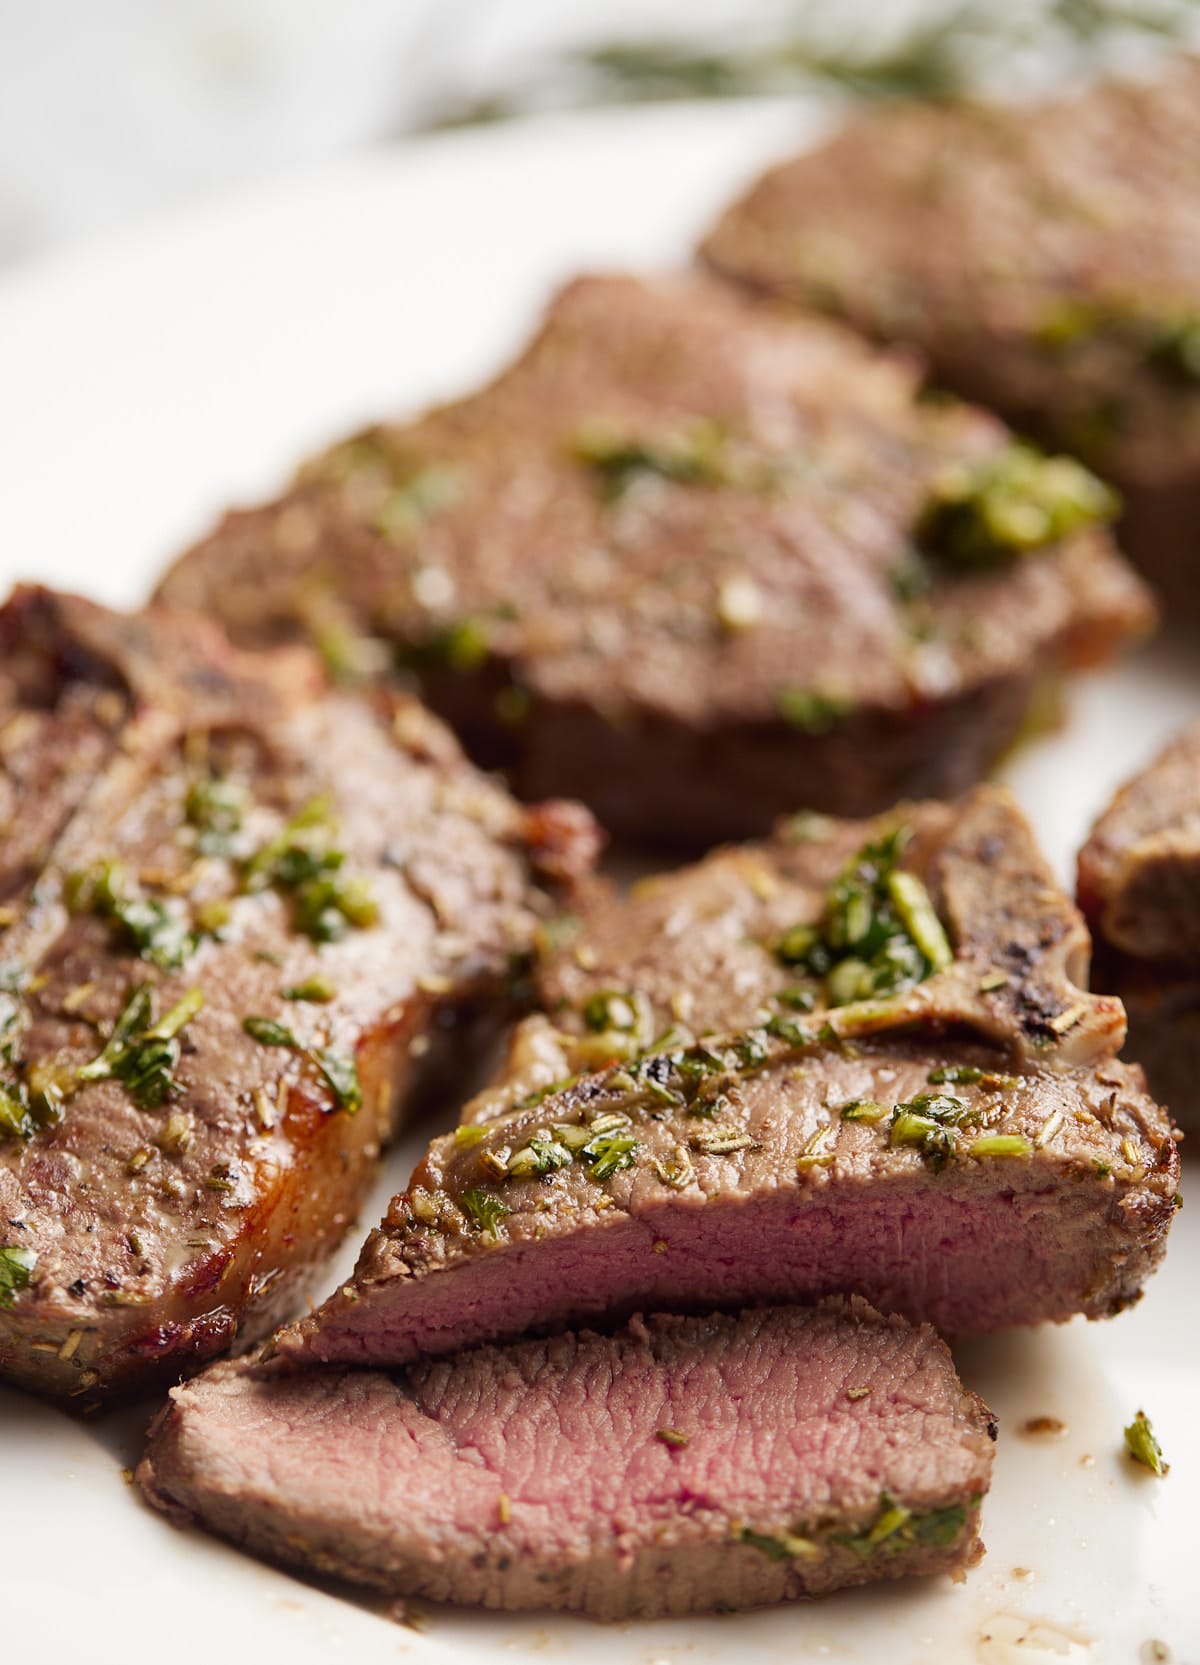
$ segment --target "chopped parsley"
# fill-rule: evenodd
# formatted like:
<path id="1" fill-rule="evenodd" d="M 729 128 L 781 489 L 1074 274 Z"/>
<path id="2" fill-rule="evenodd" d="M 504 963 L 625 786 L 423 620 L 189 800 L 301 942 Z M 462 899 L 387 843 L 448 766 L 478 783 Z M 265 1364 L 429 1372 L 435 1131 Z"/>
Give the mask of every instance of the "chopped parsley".
<path id="1" fill-rule="evenodd" d="M 425 522 L 452 504 L 460 496 L 461 482 L 456 470 L 442 466 L 428 466 L 418 470 L 389 490 L 375 514 L 374 530 L 390 541 L 397 543 L 409 543 Z"/>
<path id="2" fill-rule="evenodd" d="M 243 1030 L 259 1044 L 299 1051 L 314 1064 L 333 1094 L 337 1108 L 353 1114 L 362 1107 L 362 1095 L 354 1055 L 326 1048 L 311 1047 L 300 1041 L 291 1028 L 265 1016 L 250 1015 L 242 1019 Z"/>
<path id="3" fill-rule="evenodd" d="M 195 950 L 197 939 L 186 921 L 171 913 L 162 901 L 147 896 L 133 885 L 125 869 L 114 861 L 68 875 L 64 885 L 64 901 L 72 914 L 90 914 L 109 921 L 136 955 L 166 971 L 178 970 Z"/>
<path id="4" fill-rule="evenodd" d="M 242 889 L 253 894 L 273 887 L 291 897 L 294 926 L 318 943 L 340 941 L 351 928 L 362 929 L 377 923 L 378 910 L 364 878 L 344 872 L 345 853 L 335 847 L 330 805 L 326 799 L 317 799 L 304 806 L 277 834 L 242 866 Z"/>
<path id="5" fill-rule="evenodd" d="M 1124 1429 L 1125 1447 L 1130 1457 L 1158 1477 L 1164 1477 L 1168 1474 L 1170 1465 L 1164 1461 L 1162 1450 L 1155 1435 L 1150 1421 L 1140 1408 L 1129 1426 Z"/>
<path id="6" fill-rule="evenodd" d="M 1119 342 L 1165 381 L 1193 387 L 1200 381 L 1200 309 L 1181 307 L 1158 312 L 1112 297 L 1071 297 L 1055 303 L 1045 314 L 1036 336 L 1041 345 L 1063 355 L 1100 340 Z"/>
<path id="7" fill-rule="evenodd" d="M 460 1198 L 463 1208 L 477 1229 L 488 1234 L 495 1240 L 498 1236 L 498 1223 L 512 1211 L 492 1192 L 483 1188 L 476 1187 L 465 1190 Z"/>
<path id="8" fill-rule="evenodd" d="M 274 1020 L 260 1016 L 251 1015 L 242 1019 L 242 1027 L 246 1034 L 262 1045 L 294 1049 L 299 1049 L 301 1044 L 292 1030 Z"/>
<path id="9" fill-rule="evenodd" d="M 830 888 L 820 923 L 795 925 L 775 941 L 774 950 L 781 962 L 823 983 L 828 1005 L 841 1006 L 908 989 L 951 964 L 952 950 L 922 881 L 898 865 L 910 833 L 899 827 L 862 848 Z M 776 1019 L 767 1028 L 789 1038 Z"/>
<path id="10" fill-rule="evenodd" d="M 1042 549 L 1084 527 L 1113 521 L 1121 507 L 1117 494 L 1072 457 L 1044 455 L 1030 445 L 1014 443 L 989 458 L 973 463 L 959 460 L 937 475 L 914 527 L 914 538 L 921 552 L 963 573 L 986 571 Z"/>
<path id="11" fill-rule="evenodd" d="M 985 1134 L 974 1140 L 966 1153 L 977 1158 L 990 1158 L 1010 1156 L 1026 1156 L 1031 1154 L 1034 1148 L 1033 1142 L 1022 1134 Z"/>
<path id="12" fill-rule="evenodd" d="M 741 1542 L 757 1550 L 775 1563 L 793 1559 L 814 1559 L 823 1554 L 820 1545 L 812 1539 L 782 1530 L 772 1534 L 761 1533 L 748 1527 L 742 1527 L 737 1535 Z"/>
<path id="13" fill-rule="evenodd" d="M 787 723 L 807 734 L 819 736 L 826 734 L 840 721 L 853 711 L 854 703 L 845 697 L 822 692 L 816 689 L 792 685 L 780 689 L 776 697 L 777 710 Z"/>
<path id="14" fill-rule="evenodd" d="M 602 423 L 591 424 L 577 432 L 571 449 L 576 460 L 592 468 L 604 499 L 614 503 L 642 479 L 655 476 L 677 484 L 719 485 L 729 483 L 733 476 L 727 431 L 720 425 L 701 417 L 674 430 L 664 431 L 651 438 L 636 438 Z"/>
<path id="15" fill-rule="evenodd" d="M 29 1286 L 38 1256 L 32 1249 L 21 1247 L 0 1247 L 0 1310 L 10 1310 L 14 1305 L 17 1294 Z"/>
<path id="16" fill-rule="evenodd" d="M 589 1032 L 598 1033 L 614 1031 L 631 1032 L 637 1029 L 639 1024 L 638 1000 L 636 995 L 622 991 L 605 990 L 598 991 L 589 997 L 582 1008 L 582 1015 Z"/>
<path id="17" fill-rule="evenodd" d="M 152 1022 L 152 1000 L 149 985 L 137 985 L 118 1017 L 100 1055 L 77 1071 L 77 1080 L 82 1083 L 111 1079 L 120 1081 L 139 1108 L 159 1108 L 176 1088 L 173 1072 L 182 1054 L 178 1035 L 204 1005 L 204 996 L 199 989 L 191 989 L 156 1023 Z"/>
<path id="18" fill-rule="evenodd" d="M 284 998 L 293 1001 L 312 1003 L 328 1003 L 335 999 L 337 994 L 337 987 L 327 975 L 316 973 L 300 984 L 289 986 L 283 990 Z"/>
<path id="19" fill-rule="evenodd" d="M 196 830 L 196 848 L 201 854 L 217 856 L 229 855 L 233 835 L 240 830 L 248 798 L 244 787 L 233 781 L 217 777 L 204 777 L 193 782 L 187 792 L 184 809 L 187 823 Z"/>
<path id="20" fill-rule="evenodd" d="M 889 1134 L 889 1145 L 894 1148 L 907 1146 L 914 1147 L 934 1170 L 938 1172 L 955 1149 L 958 1129 L 978 1123 L 981 1119 L 981 1111 L 969 1107 L 957 1098 L 939 1094 L 919 1094 L 909 1101 L 897 1104 L 893 1111 Z"/>
<path id="21" fill-rule="evenodd" d="M 940 1085 L 945 1084 L 980 1085 L 986 1088 L 1001 1089 L 1012 1088 L 1018 1085 L 1017 1079 L 1011 1075 L 997 1073 L 973 1065 L 948 1065 L 934 1067 L 927 1075 L 927 1081 L 931 1084 Z"/>

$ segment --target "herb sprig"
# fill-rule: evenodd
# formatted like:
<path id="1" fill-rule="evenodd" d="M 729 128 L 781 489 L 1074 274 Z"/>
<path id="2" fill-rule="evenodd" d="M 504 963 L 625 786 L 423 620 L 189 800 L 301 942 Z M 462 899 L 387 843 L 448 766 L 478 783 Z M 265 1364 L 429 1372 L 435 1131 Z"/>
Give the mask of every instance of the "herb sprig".
<path id="1" fill-rule="evenodd" d="M 156 1023 L 152 1021 L 152 998 L 149 984 L 137 985 L 119 1015 L 99 1056 L 75 1073 L 80 1084 L 114 1078 L 124 1084 L 134 1102 L 142 1108 L 159 1108 L 177 1088 L 173 1073 L 182 1055 L 178 1035 L 203 1007 L 204 995 L 197 987 L 189 991 Z"/>
<path id="2" fill-rule="evenodd" d="M 354 1056 L 331 1048 L 313 1047 L 303 1042 L 285 1025 L 265 1016 L 249 1015 L 242 1019 L 242 1030 L 261 1045 L 284 1048 L 300 1052 L 315 1066 L 333 1094 L 336 1106 L 350 1114 L 356 1113 L 362 1106 L 362 1092 Z"/>
<path id="3" fill-rule="evenodd" d="M 821 920 L 815 924 L 799 924 L 784 933 L 774 944 L 776 956 L 786 966 L 808 974 L 821 986 L 828 1004 L 835 1007 L 904 991 L 949 966 L 953 956 L 946 934 L 925 888 L 917 876 L 898 867 L 911 832 L 899 826 L 878 839 L 865 844 L 829 890 Z"/>

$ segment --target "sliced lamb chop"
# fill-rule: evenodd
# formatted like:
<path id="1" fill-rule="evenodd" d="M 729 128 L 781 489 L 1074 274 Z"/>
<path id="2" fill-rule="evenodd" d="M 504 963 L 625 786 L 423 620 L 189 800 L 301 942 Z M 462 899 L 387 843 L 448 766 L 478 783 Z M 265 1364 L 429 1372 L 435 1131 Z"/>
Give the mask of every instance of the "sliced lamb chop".
<path id="1" fill-rule="evenodd" d="M 7 825 L 0 878 L 0 1377 L 86 1408 L 117 1393 L 142 1392 L 273 1326 L 296 1306 L 306 1280 L 349 1228 L 398 1113 L 506 1002 L 513 955 L 525 954 L 552 901 L 533 875 L 543 857 L 559 874 L 594 843 L 586 813 L 562 806 L 525 811 L 468 766 L 443 725 L 408 699 L 367 702 L 328 693 L 317 664 L 299 649 L 252 660 L 232 652 L 209 624 L 160 612 L 125 619 L 84 602 L 26 589 L 0 613 L 0 813 Z"/>
<path id="2" fill-rule="evenodd" d="M 1129 1013 L 1128 1053 L 1143 1065 L 1154 1090 L 1186 1127 L 1200 1121 L 1200 722 L 1187 728 L 1143 771 L 1124 786 L 1097 821 L 1078 859 L 1078 897 L 1096 935 L 1096 975 L 1102 986 L 1121 997 Z"/>
<path id="3" fill-rule="evenodd" d="M 956 1578 L 979 1558 L 978 1509 L 990 1482 L 995 1426 L 981 1401 L 963 1389 L 940 1339 L 854 1301 L 726 1316 L 635 1318 L 617 1335 L 577 1334 L 477 1350 L 396 1373 L 323 1371 L 266 1380 L 236 1365 L 221 1365 L 172 1393 L 137 1476 L 151 1502 L 273 1561 L 398 1594 L 509 1610 L 564 1608 L 602 1619 L 674 1616 L 810 1596 L 873 1580 L 949 1571 Z"/>
<path id="4" fill-rule="evenodd" d="M 1200 199 L 1200 56 L 1177 52 L 1154 73 L 1059 90 L 1039 103 L 896 102 L 846 123 L 826 144 L 773 168 L 726 211 L 703 245 L 710 265 L 755 290 L 840 316 L 884 341 L 906 343 L 926 355 L 939 384 L 996 410 L 1020 432 L 1081 457 L 1118 487 L 1126 502 L 1119 540 L 1169 600 L 1171 617 L 1200 621 Z M 1007 516 L 996 496 L 997 524 Z"/>
<path id="5" fill-rule="evenodd" d="M 1104 661 L 1152 623 L 1150 599 L 1103 531 L 1116 500 L 1076 463 L 1032 458 L 990 414 L 952 402 L 921 402 L 913 369 L 822 319 L 749 304 L 726 286 L 698 276 L 583 278 L 566 287 L 522 356 L 488 388 L 408 424 L 371 429 L 310 462 L 278 502 L 230 516 L 163 580 L 163 599 L 216 616 L 248 646 L 303 636 L 317 640 L 342 675 L 405 669 L 482 763 L 511 765 L 523 797 L 564 792 L 590 803 L 613 834 L 701 851 L 721 838 L 755 836 L 799 804 L 843 815 L 873 814 L 906 795 L 948 796 L 972 785 L 1019 733 L 1031 708 L 1065 669 Z M 915 552 L 932 514 L 973 524 L 980 510 L 945 496 L 955 480 L 1005 471 L 1010 523 L 1025 528 L 1020 550 L 999 543 L 983 561 L 934 536 L 927 561 Z"/>
<path id="6" fill-rule="evenodd" d="M 1120 1003 L 1082 992 L 1088 942 L 1079 915 L 1050 877 L 1012 800 L 984 788 L 960 806 L 915 806 L 868 826 L 803 825 L 766 846 L 723 852 L 620 903 L 601 895 L 585 911 L 578 936 L 548 960 L 541 991 L 553 1010 L 518 1047 L 516 1079 L 482 1096 L 456 1132 L 436 1142 L 363 1250 L 354 1279 L 275 1343 L 283 1359 L 396 1364 L 472 1344 L 645 1310 L 697 1310 L 849 1292 L 958 1334 L 1115 1311 L 1133 1300 L 1161 1255 L 1176 1202 L 1178 1158 L 1171 1121 L 1146 1095 L 1140 1071 L 1113 1060 L 1125 1031 Z M 662 1034 L 673 1018 L 690 1033 Z"/>

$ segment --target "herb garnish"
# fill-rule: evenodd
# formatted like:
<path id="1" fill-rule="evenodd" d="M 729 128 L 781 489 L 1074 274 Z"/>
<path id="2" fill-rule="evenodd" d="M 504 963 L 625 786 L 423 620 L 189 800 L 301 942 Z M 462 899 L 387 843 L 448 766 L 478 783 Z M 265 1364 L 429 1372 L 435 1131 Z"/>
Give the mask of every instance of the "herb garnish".
<path id="1" fill-rule="evenodd" d="M 1130 1457 L 1158 1477 L 1164 1477 L 1168 1474 L 1170 1465 L 1164 1461 L 1162 1450 L 1152 1428 L 1151 1422 L 1140 1408 L 1136 1413 L 1133 1422 L 1124 1429 L 1125 1446 Z"/>
<path id="2" fill-rule="evenodd" d="M 822 1554 L 819 1543 L 809 1538 L 785 1531 L 769 1534 L 761 1533 L 744 1526 L 738 1533 L 739 1541 L 757 1550 L 772 1561 L 778 1562 L 790 1559 L 816 1559 Z"/>
<path id="3" fill-rule="evenodd" d="M 317 972 L 299 984 L 290 986 L 283 990 L 283 997 L 290 1001 L 313 1003 L 328 1003 L 336 998 L 337 990 L 336 986 L 328 976 Z"/>
<path id="4" fill-rule="evenodd" d="M 246 788 L 233 781 L 216 777 L 206 777 L 192 782 L 185 800 L 185 817 L 189 825 L 196 829 L 196 848 L 203 855 L 228 856 L 232 837 L 240 829 L 247 800 Z"/>
<path id="5" fill-rule="evenodd" d="M 933 1068 L 928 1072 L 927 1081 L 931 1084 L 939 1085 L 946 1084 L 977 1085 L 994 1089 L 1010 1089 L 1019 1085 L 1016 1077 L 987 1070 L 971 1065 L 947 1065 Z"/>
<path id="6" fill-rule="evenodd" d="M 776 698 L 777 710 L 787 723 L 807 734 L 818 736 L 827 734 L 840 721 L 852 713 L 854 706 L 853 701 L 845 697 L 795 685 L 790 685 L 780 689 Z"/>
<path id="7" fill-rule="evenodd" d="M 1155 311 L 1138 302 L 1111 297 L 1070 297 L 1054 304 L 1047 311 L 1036 334 L 1039 344 L 1063 356 L 1098 341 L 1121 343 L 1139 361 L 1167 381 L 1194 387 L 1200 380 L 1200 310 L 1186 307 Z"/>
<path id="8" fill-rule="evenodd" d="M 721 485 L 732 479 L 732 466 L 728 448 L 728 434 L 722 426 L 707 419 L 698 418 L 671 431 L 663 432 L 651 438 L 636 438 L 600 423 L 585 427 L 576 434 L 572 448 L 576 460 L 593 468 L 605 498 L 611 503 L 619 499 L 640 479 L 653 475 L 678 484 Z"/>
<path id="9" fill-rule="evenodd" d="M 936 476 L 914 528 L 914 540 L 922 552 L 964 572 L 985 571 L 1042 549 L 1084 527 L 1113 521 L 1121 507 L 1118 495 L 1072 457 L 1044 455 L 1030 445 L 1014 443 L 984 461 L 951 463 Z"/>
<path id="10" fill-rule="evenodd" d="M 889 1145 L 893 1147 L 914 1146 L 933 1169 L 938 1172 L 955 1149 L 958 1129 L 980 1123 L 982 1111 L 969 1107 L 957 1098 L 939 1094 L 918 1094 L 912 1100 L 895 1105 L 890 1126 Z"/>
<path id="11" fill-rule="evenodd" d="M 511 1212 L 508 1206 L 487 1189 L 475 1187 L 464 1191 L 460 1199 L 463 1207 L 476 1227 L 495 1239 L 499 1236 L 497 1228 L 501 1219 Z"/>
<path id="12" fill-rule="evenodd" d="M 172 1073 L 182 1053 L 177 1035 L 204 1005 L 204 994 L 198 989 L 189 990 L 157 1023 L 153 1023 L 150 985 L 140 984 L 133 991 L 115 1023 L 102 1052 L 90 1063 L 77 1070 L 77 1080 L 82 1083 L 114 1078 L 122 1082 L 136 1104 L 143 1108 L 158 1108 L 176 1087 Z"/>
<path id="13" fill-rule="evenodd" d="M 300 1052 L 314 1064 L 333 1093 L 337 1107 L 352 1114 L 362 1107 L 362 1094 L 354 1056 L 327 1048 L 311 1047 L 300 1041 L 292 1030 L 275 1020 L 263 1016 L 251 1015 L 242 1019 L 243 1030 L 253 1039 L 263 1045 L 291 1049 Z"/>
<path id="14" fill-rule="evenodd" d="M 831 887 L 820 923 L 793 926 L 774 943 L 776 956 L 787 966 L 807 971 L 812 978 L 823 980 L 826 1000 L 835 1007 L 910 988 L 951 964 L 952 951 L 925 887 L 917 877 L 897 865 L 910 835 L 908 829 L 899 826 L 881 838 L 866 844 Z"/>
<path id="15" fill-rule="evenodd" d="M 303 807 L 284 828 L 243 865 L 242 889 L 251 894 L 273 887 L 291 895 L 295 926 L 317 942 L 334 942 L 344 937 L 350 928 L 365 928 L 377 922 L 379 912 L 364 878 L 343 872 L 346 854 L 333 846 L 334 829 L 328 799 L 320 798 Z"/>
<path id="16" fill-rule="evenodd" d="M 178 970 L 196 948 L 196 937 L 183 921 L 170 913 L 163 902 L 149 897 L 133 886 L 125 869 L 114 861 L 69 874 L 64 884 L 64 900 L 71 914 L 93 914 L 116 925 L 138 956 L 166 971 Z"/>
<path id="17" fill-rule="evenodd" d="M 965 1505 L 959 1504 L 927 1511 L 915 1512 L 894 1501 L 884 1492 L 880 1497 L 877 1517 L 871 1526 L 854 1535 L 834 1534 L 834 1541 L 843 1544 L 865 1560 L 881 1548 L 885 1554 L 896 1554 L 918 1542 L 945 1547 L 952 1543 L 966 1525 L 967 1511 Z"/>
<path id="18" fill-rule="evenodd" d="M 34 1250 L 22 1247 L 0 1247 L 0 1310 L 10 1310 L 14 1306 L 16 1295 L 30 1284 L 33 1270 L 38 1257 Z"/>

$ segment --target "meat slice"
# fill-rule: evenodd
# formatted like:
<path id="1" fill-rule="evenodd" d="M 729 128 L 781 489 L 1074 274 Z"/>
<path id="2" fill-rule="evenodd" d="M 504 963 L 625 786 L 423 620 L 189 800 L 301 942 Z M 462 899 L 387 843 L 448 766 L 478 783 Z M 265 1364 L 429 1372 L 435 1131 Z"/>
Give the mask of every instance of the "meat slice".
<path id="1" fill-rule="evenodd" d="M 860 1300 L 811 1309 L 768 1309 L 728 1316 L 635 1318 L 617 1335 L 571 1334 L 419 1364 L 397 1374 L 322 1372 L 268 1379 L 222 1364 L 174 1392 L 137 1476 L 151 1501 L 274 1561 L 399 1594 L 502 1609 L 568 1608 L 603 1620 L 685 1614 L 812 1596 L 869 1580 L 963 1570 L 979 1559 L 978 1508 L 990 1481 L 995 1426 L 981 1402 L 958 1382 L 949 1353 L 932 1331 L 882 1317 Z"/>
<path id="2" fill-rule="evenodd" d="M 828 310 L 880 339 L 917 345 L 942 385 L 993 407 L 1020 431 L 1078 455 L 1120 487 L 1126 503 L 1120 543 L 1170 599 L 1172 612 L 1200 619 L 1200 226 L 1200 58 L 1183 54 L 1170 58 L 1152 79 L 1105 82 L 1056 94 L 1031 109 L 1025 105 L 897 104 L 851 122 L 822 147 L 772 169 L 726 211 L 703 245 L 709 265 L 759 292 Z"/>
<path id="3" fill-rule="evenodd" d="M 1078 898 L 1095 932 L 1097 979 L 1121 997 L 1129 1012 L 1128 1052 L 1144 1066 L 1154 1089 L 1187 1127 L 1200 1123 L 1200 854 L 1200 722 L 1185 730 L 1141 773 L 1123 787 L 1097 821 L 1078 859 Z"/>
<path id="4" fill-rule="evenodd" d="M 517 1050 L 513 1080 L 484 1095 L 456 1132 L 436 1142 L 363 1250 L 354 1279 L 274 1343 L 277 1359 L 395 1365 L 472 1344 L 647 1310 L 695 1310 L 859 1292 L 880 1307 L 962 1334 L 1115 1311 L 1133 1301 L 1162 1253 L 1176 1202 L 1178 1158 L 1171 1121 L 1145 1094 L 1141 1071 L 1113 1060 L 1125 1032 L 1119 1002 L 1082 993 L 1088 943 L 1079 915 L 1053 882 L 1010 798 L 983 788 L 959 807 L 916 806 L 882 822 L 849 828 L 805 822 L 760 848 L 722 852 L 622 904 L 600 897 L 576 938 L 543 968 L 543 992 L 557 1008 Z"/>
<path id="5" fill-rule="evenodd" d="M 506 1000 L 511 967 L 555 903 L 534 873 L 543 857 L 560 874 L 587 856 L 593 836 L 585 813 L 562 806 L 525 811 L 471 769 L 439 722 L 407 698 L 367 702 L 327 693 L 317 665 L 298 649 L 252 661 L 231 651 L 209 624 L 160 612 L 125 619 L 82 601 L 24 589 L 0 613 L 0 909 L 0 1377 L 86 1407 L 119 1393 L 141 1392 L 270 1327 L 296 1305 L 306 1277 L 348 1230 L 398 1111 Z"/>
<path id="6" fill-rule="evenodd" d="M 1116 555 L 1101 525 L 1110 509 L 1106 490 L 1071 466 L 1032 464 L 1010 494 L 1036 522 L 1031 558 L 984 561 L 914 557 L 914 536 L 952 476 L 1013 457 L 1010 435 L 988 414 L 959 405 L 920 403 L 910 366 L 872 351 L 833 324 L 748 304 L 721 284 L 685 277 L 580 279 L 559 294 L 533 344 L 490 388 L 408 425 L 371 429 L 308 464 L 278 503 L 230 516 L 165 578 L 160 594 L 172 604 L 216 615 L 246 645 L 311 635 L 345 675 L 401 662 L 482 762 L 512 766 L 523 797 L 564 792 L 588 802 L 614 834 L 694 849 L 762 832 L 799 801 L 836 814 L 872 814 L 906 795 L 950 795 L 971 785 L 1019 732 L 1035 695 L 1065 667 L 1102 661 L 1151 622 L 1147 594 Z"/>

